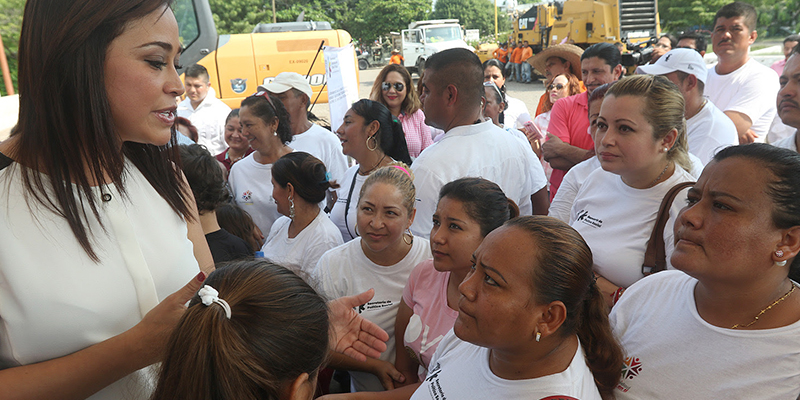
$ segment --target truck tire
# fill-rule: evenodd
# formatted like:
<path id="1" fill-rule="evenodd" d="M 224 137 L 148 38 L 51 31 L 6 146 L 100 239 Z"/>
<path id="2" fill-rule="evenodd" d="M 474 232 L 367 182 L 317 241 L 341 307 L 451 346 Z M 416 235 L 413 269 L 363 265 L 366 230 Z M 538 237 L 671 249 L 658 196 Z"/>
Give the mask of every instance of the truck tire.
<path id="1" fill-rule="evenodd" d="M 358 63 L 359 70 L 365 70 L 369 68 L 369 63 L 366 61 L 368 60 L 360 59 L 359 58 Z"/>
<path id="2" fill-rule="evenodd" d="M 425 59 L 419 58 L 416 64 L 416 71 L 418 76 L 421 76 L 424 71 L 425 67 Z"/>

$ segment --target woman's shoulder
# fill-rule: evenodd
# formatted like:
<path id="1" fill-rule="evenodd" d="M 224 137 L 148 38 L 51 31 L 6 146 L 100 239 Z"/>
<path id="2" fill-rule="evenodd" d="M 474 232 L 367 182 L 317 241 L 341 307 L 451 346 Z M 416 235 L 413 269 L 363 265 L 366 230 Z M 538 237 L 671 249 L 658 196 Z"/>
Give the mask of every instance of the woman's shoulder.
<path id="1" fill-rule="evenodd" d="M 619 303 L 614 307 L 615 309 L 619 306 L 624 309 L 628 304 L 627 303 L 632 302 L 639 305 L 648 299 L 661 299 L 656 301 L 660 303 L 663 302 L 665 297 L 673 298 L 682 296 L 689 286 L 693 284 L 696 280 L 692 277 L 681 271 L 675 270 L 667 270 L 649 275 L 641 279 L 629 287 L 621 298 Z"/>
<path id="2" fill-rule="evenodd" d="M 313 222 L 315 226 L 314 229 L 314 236 L 317 237 L 317 241 L 332 244 L 336 246 L 342 245 L 343 243 L 341 232 L 336 225 L 325 212 L 321 210 Z"/>

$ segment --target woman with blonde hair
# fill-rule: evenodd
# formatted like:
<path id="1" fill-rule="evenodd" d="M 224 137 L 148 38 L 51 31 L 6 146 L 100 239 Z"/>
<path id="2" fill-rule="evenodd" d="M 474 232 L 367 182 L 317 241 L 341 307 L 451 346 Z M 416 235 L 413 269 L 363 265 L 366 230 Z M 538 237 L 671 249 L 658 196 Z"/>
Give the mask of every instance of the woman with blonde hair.
<path id="1" fill-rule="evenodd" d="M 677 86 L 662 76 L 636 75 L 619 81 L 609 88 L 603 101 L 596 124 L 595 151 L 601 167 L 588 176 L 576 195 L 570 215 L 570 223 L 584 238 L 592 250 L 594 257 L 594 269 L 598 277 L 598 285 L 612 305 L 626 288 L 644 276 L 643 265 L 647 243 L 655 226 L 660 204 L 669 190 L 677 184 L 695 180 L 687 171 L 692 167 L 687 151 L 686 125 L 683 112 L 684 100 Z M 669 209 L 670 221 L 674 221 L 686 197 L 684 189 L 676 198 Z M 674 245 L 672 230 L 667 228 L 663 231 L 664 247 L 668 258 Z"/>
<path id="2" fill-rule="evenodd" d="M 412 81 L 411 76 L 407 69 L 399 64 L 390 64 L 382 69 L 375 81 L 370 94 L 370 99 L 379 102 L 387 107 L 394 118 L 401 123 L 410 156 L 414 159 L 427 147 L 433 143 L 430 128 L 425 123 L 425 117 L 420 100 Z"/>
<path id="3" fill-rule="evenodd" d="M 359 293 L 374 287 L 376 295 L 372 301 L 359 309 L 362 316 L 383 328 L 389 335 L 388 349 L 377 358 L 369 358 L 365 363 L 336 355 L 332 357 L 330 367 L 351 371 L 352 391 L 379 391 L 393 388 L 396 382 L 403 382 L 403 375 L 393 365 L 395 357 L 394 336 L 395 321 L 405 284 L 414 267 L 431 256 L 428 239 L 412 236 L 409 228 L 414 219 L 416 196 L 412 171 L 406 164 L 394 163 L 370 174 L 361 188 L 358 202 L 357 223 L 356 227 L 359 237 L 325 253 L 319 261 L 316 272 L 321 291 L 331 298 Z"/>

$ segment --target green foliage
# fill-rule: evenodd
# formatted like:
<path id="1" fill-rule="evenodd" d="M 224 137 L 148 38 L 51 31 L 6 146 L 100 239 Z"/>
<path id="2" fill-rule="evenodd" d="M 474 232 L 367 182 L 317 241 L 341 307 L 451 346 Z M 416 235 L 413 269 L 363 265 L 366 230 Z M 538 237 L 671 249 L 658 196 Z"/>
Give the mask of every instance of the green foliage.
<path id="1" fill-rule="evenodd" d="M 355 38 L 368 41 L 393 31 L 398 32 L 407 28 L 410 22 L 427 19 L 431 6 L 431 0 L 391 0 L 387 1 L 367 0 L 359 0 L 355 9 L 359 11 L 353 13 L 350 33 Z"/>
<path id="2" fill-rule="evenodd" d="M 494 3 L 487 0 L 437 0 L 434 11 L 431 15 L 431 19 L 438 19 L 455 18 L 459 20 L 461 25 L 467 29 L 479 29 L 482 35 L 486 35 L 494 32 Z M 497 19 L 503 19 L 500 15 Z"/>
<path id="3" fill-rule="evenodd" d="M 0 0 L 0 36 L 2 36 L 2 44 L 9 63 L 10 74 L 12 79 L 15 93 L 17 92 L 18 52 L 18 46 L 21 29 L 23 11 L 25 0 Z M 0 81 L 0 94 L 7 95 L 6 89 L 4 84 Z"/>
<path id="4" fill-rule="evenodd" d="M 719 8 L 731 2 L 731 0 L 662 0 L 658 2 L 661 25 L 664 32 L 678 32 L 698 28 L 713 30 L 712 24 L 714 16 Z M 760 37 L 773 36 L 783 37 L 790 33 L 800 31 L 800 0 L 742 0 L 755 7 L 759 14 L 758 23 L 758 29 Z"/>

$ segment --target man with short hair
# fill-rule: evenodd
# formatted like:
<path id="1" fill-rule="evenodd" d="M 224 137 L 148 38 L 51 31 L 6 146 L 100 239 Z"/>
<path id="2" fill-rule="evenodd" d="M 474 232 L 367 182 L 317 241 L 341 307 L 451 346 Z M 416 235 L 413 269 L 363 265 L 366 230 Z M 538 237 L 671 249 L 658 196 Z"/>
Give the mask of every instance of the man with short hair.
<path id="1" fill-rule="evenodd" d="M 757 14 L 754 6 L 741 2 L 734 2 L 724 6 L 716 13 L 713 24 L 714 28 L 711 37 L 713 49 L 719 60 L 718 65 L 710 67 L 706 85 L 706 97 L 722 110 L 735 124 L 739 137 L 739 143 L 764 142 L 776 112 L 774 100 L 779 90 L 778 77 L 772 69 L 763 65 L 749 56 L 749 48 L 758 36 L 756 30 Z"/>
<path id="2" fill-rule="evenodd" d="M 789 58 L 792 53 L 792 51 L 797 44 L 800 43 L 800 35 L 790 35 L 784 39 L 783 44 L 783 49 L 784 59 L 779 60 L 772 64 L 771 67 L 779 76 L 782 75 L 783 70 L 785 65 Z"/>
<path id="3" fill-rule="evenodd" d="M 308 110 L 313 92 L 306 78 L 295 72 L 281 72 L 271 82 L 258 87 L 269 92 L 280 100 L 289 114 L 293 139 L 288 145 L 295 150 L 307 152 L 321 160 L 326 167 L 331 176 L 331 181 L 335 180 L 341 182 L 347 169 L 347 162 L 342 150 L 341 142 L 336 135 L 329 130 L 313 123 L 308 120 Z"/>
<path id="4" fill-rule="evenodd" d="M 790 149 L 797 152 L 799 147 L 797 131 L 800 131 L 800 46 L 795 46 L 789 56 L 779 79 L 781 88 L 777 96 L 777 111 L 783 123 L 795 129 L 795 132 L 790 136 L 774 143 L 775 146 Z"/>
<path id="5" fill-rule="evenodd" d="M 701 56 L 704 56 L 706 52 L 707 44 L 705 36 L 695 31 L 683 33 L 678 39 L 677 48 L 687 48 L 696 50 Z"/>
<path id="6" fill-rule="evenodd" d="M 531 69 L 531 65 L 526 61 L 533 56 L 533 52 L 528 43 L 528 41 L 524 41 L 520 60 L 522 75 L 522 83 L 532 83 Z"/>
<path id="7" fill-rule="evenodd" d="M 587 132 L 589 126 L 588 111 L 588 96 L 592 90 L 604 84 L 619 80 L 624 72 L 624 67 L 620 64 L 621 55 L 618 49 L 611 43 L 604 42 L 593 45 L 585 50 L 581 57 L 581 75 L 587 91 L 573 96 L 562 98 L 553 105 L 547 134 L 548 140 L 542 145 L 543 157 L 554 168 L 550 178 L 550 201 L 554 197 L 565 174 L 571 167 L 588 158 L 594 154 L 594 142 Z"/>
<path id="8" fill-rule="evenodd" d="M 224 140 L 225 120 L 232 109 L 216 97 L 214 90 L 210 83 L 210 78 L 207 70 L 203 65 L 195 64 L 186 69 L 184 81 L 186 98 L 178 104 L 177 116 L 187 118 L 198 129 L 198 144 L 205 146 L 211 155 L 217 155 L 226 150 L 227 146 Z"/>
<path id="9" fill-rule="evenodd" d="M 654 75 L 663 75 L 678 86 L 685 100 L 685 114 L 687 129 L 688 151 L 698 157 L 705 166 L 721 148 L 738 144 L 738 136 L 733 122 L 711 102 L 703 97 L 703 93 L 708 71 L 702 56 L 695 49 L 677 48 L 667 53 L 652 65 L 638 67 L 637 72 Z"/>
<path id="10" fill-rule="evenodd" d="M 417 197 L 416 214 L 411 230 L 415 235 L 426 237 L 430 235 L 433 214 L 436 208 L 440 189 L 447 183 L 463 177 L 481 177 L 496 183 L 505 192 L 506 196 L 518 203 L 521 215 L 546 214 L 548 206 L 545 176 L 541 164 L 526 141 L 512 135 L 493 124 L 491 120 L 483 121 L 481 117 L 482 99 L 484 94 L 482 66 L 477 56 L 468 50 L 459 48 L 445 50 L 435 54 L 426 61 L 421 94 L 427 124 L 445 131 L 443 138 L 423 151 L 411 166 L 414 172 Z"/>

